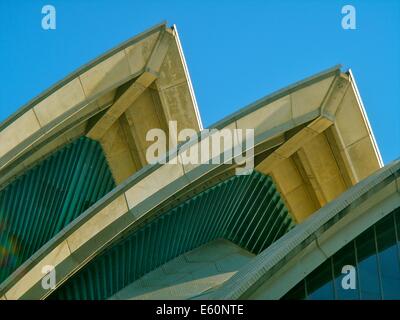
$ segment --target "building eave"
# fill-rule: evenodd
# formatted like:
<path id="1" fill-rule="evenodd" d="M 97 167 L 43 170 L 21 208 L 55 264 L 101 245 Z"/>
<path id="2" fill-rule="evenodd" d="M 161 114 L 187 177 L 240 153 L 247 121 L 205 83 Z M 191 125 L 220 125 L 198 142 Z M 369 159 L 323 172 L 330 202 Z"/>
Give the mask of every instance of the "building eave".
<path id="1" fill-rule="evenodd" d="M 345 192 L 338 198 L 319 210 L 303 223 L 297 226 L 255 258 L 252 262 L 244 267 L 221 287 L 203 298 L 212 299 L 242 299 L 246 298 L 271 299 L 279 299 L 309 273 L 313 271 L 316 267 L 368 228 L 398 207 L 400 203 L 400 161 L 397 160 L 384 167 Z"/>

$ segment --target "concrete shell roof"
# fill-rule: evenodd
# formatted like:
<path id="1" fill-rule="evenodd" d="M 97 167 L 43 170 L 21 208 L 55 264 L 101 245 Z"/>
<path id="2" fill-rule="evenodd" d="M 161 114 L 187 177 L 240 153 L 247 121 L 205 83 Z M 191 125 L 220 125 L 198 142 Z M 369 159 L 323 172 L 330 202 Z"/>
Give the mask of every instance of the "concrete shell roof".
<path id="1" fill-rule="evenodd" d="M 268 175 L 280 161 L 289 159 L 308 141 L 320 136 L 328 128 L 334 127 L 340 138 L 334 141 L 339 147 L 340 153 L 347 161 L 340 172 L 349 175 L 349 184 L 354 184 L 383 165 L 351 73 L 341 73 L 339 65 L 328 70 L 283 89 L 258 101 L 222 120 L 212 127 L 219 129 L 255 128 L 255 155 L 261 159 L 256 162 L 256 169 Z M 116 188 L 90 208 L 37 252 L 8 278 L 0 287 L 0 296 L 4 295 L 8 299 L 31 298 L 44 298 L 52 292 L 43 292 L 40 283 L 42 266 L 48 264 L 55 265 L 60 285 L 86 264 L 91 259 L 126 231 L 146 222 L 148 218 L 160 211 L 173 206 L 219 180 L 232 174 L 235 165 L 219 164 L 181 165 L 157 164 L 144 167 L 119 184 Z M 60 115 L 56 115 L 44 127 L 36 126 L 21 132 L 21 136 L 9 146 L 5 145 L 0 153 L 0 171 L 17 161 L 19 155 L 23 152 L 33 152 L 36 147 L 35 143 L 43 138 L 46 146 L 44 137 L 58 126 Z M 38 121 L 32 109 L 52 95 L 49 91 L 0 126 L 0 142 L 4 140 L 17 129 L 27 123 Z M 121 79 L 115 78 L 108 73 L 106 81 L 112 81 L 101 93 L 94 93 L 96 104 L 110 89 L 135 78 L 143 71 L 142 67 L 135 73 L 130 65 L 130 73 Z M 169 151 L 167 157 L 181 157 L 181 152 L 198 145 L 197 139 L 191 139 L 188 143 L 184 143 Z M 165 29 L 165 25 L 160 25 L 120 46 L 124 50 L 134 43 L 160 30 Z M 83 102 L 69 116 L 84 114 L 90 104 Z M 67 88 L 66 82 L 72 83 L 70 77 L 53 89 Z M 89 72 L 86 66 L 77 73 Z M 119 57 L 117 51 L 112 51 L 113 57 Z M 36 133 L 40 134 L 40 138 L 31 139 Z M 193 113 L 198 112 L 193 101 Z M 107 55 L 99 59 L 98 63 L 106 59 Z M 90 110 L 100 110 L 97 105 Z M 68 111 L 62 110 L 63 114 L 68 116 Z M 367 161 L 360 155 L 368 155 Z M 201 122 L 197 125 L 201 130 Z"/>
<path id="2" fill-rule="evenodd" d="M 80 136 L 86 135 L 95 140 L 101 140 L 89 131 L 94 118 L 109 111 L 115 114 L 116 110 L 111 110 L 125 91 L 131 91 L 127 99 L 133 101 L 148 86 L 153 85 L 167 115 L 171 113 L 171 109 L 179 109 L 180 114 L 175 113 L 175 118 L 187 126 L 197 131 L 202 129 L 202 124 L 190 78 L 181 46 L 176 26 L 170 28 L 162 23 L 132 38 L 80 68 L 59 82 L 28 103 L 0 124 L 0 188 L 6 184 L 52 152 Z M 153 84 L 155 78 L 157 85 Z"/>
<path id="3" fill-rule="evenodd" d="M 279 299 L 309 273 L 317 267 L 324 261 L 375 223 L 400 206 L 400 159 L 386 166 L 345 192 L 338 198 L 319 210 L 303 223 L 297 226 L 255 258 L 222 286 L 213 292 L 200 297 L 210 299 Z"/>
<path id="4" fill-rule="evenodd" d="M 179 199 L 176 195 L 189 190 L 206 178 L 220 174 L 226 170 L 226 165 L 200 165 L 196 166 L 188 165 L 154 165 L 146 167 L 135 174 L 98 202 L 34 255 L 6 281 L 1 285 L 1 292 L 11 299 L 27 296 L 39 298 L 48 295 L 40 289 L 41 265 L 50 264 L 57 266 L 58 276 L 65 280 L 85 264 L 88 258 L 92 257 L 125 230 L 129 226 L 141 223 L 145 218 L 166 205 L 172 198 Z M 272 122 L 275 126 L 264 125 L 256 129 L 255 147 L 262 146 L 263 150 L 285 143 L 284 133 L 298 125 L 310 123 L 313 119 L 321 119 L 322 109 L 318 103 L 314 108 L 308 109 L 294 118 L 290 115 L 290 121 L 278 121 Z M 247 116 L 271 106 L 284 95 L 284 91 L 279 91 L 275 99 L 269 95 L 266 106 L 264 100 L 241 111 L 245 115 L 236 114 L 223 122 L 223 125 L 240 127 L 240 121 Z M 330 84 L 339 73 L 339 68 L 334 68 L 315 77 L 306 80 L 288 89 L 290 94 L 307 90 L 313 86 L 317 86 L 327 79 Z M 180 148 L 188 148 L 192 143 Z M 267 114 L 269 121 L 271 115 Z M 323 91 L 322 96 L 327 95 Z M 221 127 L 221 123 L 216 126 Z"/>
<path id="5" fill-rule="evenodd" d="M 24 114 L 54 93 L 62 88 L 72 81 L 111 57 L 128 48 L 140 42 L 150 36 L 167 28 L 167 22 L 162 22 L 125 41 L 116 47 L 111 49 L 93 60 L 82 66 L 37 96 L 20 108 L 6 119 L 0 123 L 0 132 L 13 123 Z M 131 73 L 133 74 L 139 71 L 132 68 Z M 172 27 L 176 29 L 176 25 Z"/>

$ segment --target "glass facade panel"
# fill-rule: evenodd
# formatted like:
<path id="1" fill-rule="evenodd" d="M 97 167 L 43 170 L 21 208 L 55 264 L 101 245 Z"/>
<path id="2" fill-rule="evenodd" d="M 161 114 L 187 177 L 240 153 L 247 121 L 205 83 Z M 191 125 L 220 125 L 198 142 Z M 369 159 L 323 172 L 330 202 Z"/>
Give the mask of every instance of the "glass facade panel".
<path id="1" fill-rule="evenodd" d="M 394 227 L 394 216 L 390 215 L 382 220 L 381 222 L 376 225 L 377 244 L 379 253 L 378 258 L 381 273 L 382 291 L 384 299 L 400 299 L 400 270 L 398 252 L 396 237 L 396 231 Z"/>
<path id="2" fill-rule="evenodd" d="M 309 299 L 313 300 L 326 299 L 343 299 L 347 300 L 354 299 L 372 300 L 377 299 L 400 299 L 400 243 L 399 239 L 400 223 L 400 207 L 365 231 L 354 240 L 341 249 L 317 268 L 284 296 L 283 299 Z M 342 268 L 346 265 L 353 266 L 355 271 L 355 289 L 343 287 L 342 282 L 348 274 L 342 272 Z"/>
<path id="3" fill-rule="evenodd" d="M 360 289 L 361 299 L 367 299 L 369 300 L 380 299 L 382 298 L 380 285 L 379 280 L 379 274 L 377 257 L 376 252 L 375 233 L 374 228 L 370 228 L 362 234 L 355 240 L 357 253 L 358 262 L 357 267 L 357 273 L 359 278 L 360 284 Z M 340 254 L 340 250 L 337 254 Z"/>
<path id="4" fill-rule="evenodd" d="M 335 281 L 335 298 L 342 300 L 350 300 L 359 299 L 359 289 L 358 280 L 356 277 L 356 290 L 345 290 L 342 286 L 342 282 L 347 280 L 343 278 L 347 275 L 342 273 L 343 267 L 347 265 L 354 266 L 356 265 L 356 254 L 354 242 L 351 242 L 342 249 L 343 251 L 342 255 L 332 257 Z"/>
<path id="5" fill-rule="evenodd" d="M 307 283 L 308 299 L 315 300 L 330 300 L 334 299 L 334 287 L 332 267 L 331 259 L 328 259 L 313 272 L 315 272 L 315 276 L 309 279 L 308 279 Z"/>

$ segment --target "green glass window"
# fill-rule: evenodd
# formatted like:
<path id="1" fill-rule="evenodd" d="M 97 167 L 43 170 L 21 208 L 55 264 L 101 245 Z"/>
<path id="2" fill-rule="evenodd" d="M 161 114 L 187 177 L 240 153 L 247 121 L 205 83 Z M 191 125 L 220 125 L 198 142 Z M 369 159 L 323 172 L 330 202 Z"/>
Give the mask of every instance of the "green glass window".
<path id="1" fill-rule="evenodd" d="M 334 257 L 331 259 L 333 264 L 335 283 L 334 281 L 335 291 L 335 299 L 346 300 L 350 300 L 359 299 L 359 290 L 357 285 L 355 289 L 351 290 L 347 290 L 343 289 L 341 284 L 343 276 L 342 271 L 343 266 L 348 265 L 356 266 L 357 262 L 356 261 L 356 248 L 354 242 L 350 242 L 349 244 L 345 246 L 342 250 L 342 254 Z"/>

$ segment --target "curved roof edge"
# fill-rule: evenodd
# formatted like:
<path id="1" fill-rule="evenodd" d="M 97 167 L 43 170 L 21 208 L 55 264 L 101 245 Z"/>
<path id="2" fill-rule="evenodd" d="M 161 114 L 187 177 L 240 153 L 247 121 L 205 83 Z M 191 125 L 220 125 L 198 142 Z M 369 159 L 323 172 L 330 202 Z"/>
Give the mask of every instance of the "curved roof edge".
<path id="1" fill-rule="evenodd" d="M 374 150 L 379 161 L 381 167 L 385 166 L 384 165 L 380 151 L 377 144 L 375 136 L 371 128 L 370 122 L 366 111 L 360 94 L 353 74 L 351 69 L 350 69 L 346 72 L 348 72 L 350 79 L 357 97 L 361 112 L 365 122 L 366 122 L 370 134 L 372 139 L 373 143 Z"/>
<path id="2" fill-rule="evenodd" d="M 233 123 L 238 119 L 255 111 L 270 103 L 274 102 L 282 97 L 302 88 L 323 80 L 331 76 L 340 74 L 340 64 L 308 78 L 304 79 L 266 96 L 248 105 L 210 127 L 220 129 Z M 124 47 L 131 45 L 136 42 L 161 29 L 165 28 L 165 22 L 152 28 L 127 41 L 119 46 L 111 50 L 102 56 L 94 60 L 85 66 L 73 73 L 19 110 L 0 125 L 0 133 L 22 115 L 33 107 L 40 101 L 44 99 L 56 91 L 64 84 L 74 78 L 79 74 L 105 60 Z M 49 138 L 43 138 L 42 135 L 51 129 L 57 124 L 63 122 L 64 117 L 69 117 L 83 107 L 79 103 L 78 106 L 71 109 L 46 125 L 36 133 L 33 134 L 18 144 L 2 156 L 0 156 L 0 170 L 7 170 L 6 166 L 12 163 L 18 163 L 19 159 L 14 159 L 24 150 L 25 153 L 29 151 L 35 141 L 39 141 L 38 139 L 45 139 L 44 142 L 39 144 L 36 148 L 43 147 L 43 144 L 49 144 L 54 138 L 54 134 Z M 191 86 L 191 82 L 189 82 L 189 86 L 195 106 L 195 110 L 196 116 L 199 121 L 199 126 L 202 127 L 201 119 L 199 113 L 193 90 Z M 179 149 L 184 146 L 188 146 L 187 142 L 183 142 L 175 148 Z M 179 37 L 175 28 L 174 31 L 179 46 Z M 187 72 L 185 61 L 182 55 L 182 50 L 180 50 L 183 63 Z M 8 172 L 2 172 L 3 175 L 8 177 Z M 202 136 L 200 131 L 195 138 Z M 69 124 L 64 130 L 72 128 Z M 1 181 L 0 185 L 3 185 L 7 182 Z M 78 119 L 79 124 L 83 119 Z M 81 103 L 88 103 L 84 101 Z M 313 117 L 308 120 L 312 120 Z"/>
<path id="3" fill-rule="evenodd" d="M 188 67 L 186 61 L 185 57 L 180 40 L 179 33 L 176 25 L 174 24 L 173 23 L 172 29 L 174 30 L 176 37 L 179 53 L 181 56 L 182 61 L 184 70 L 186 74 L 189 90 L 193 100 L 194 104 L 195 114 L 199 124 L 199 127 L 200 131 L 203 130 L 203 125 L 200 113 L 197 102 L 196 96 L 193 87 Z"/>
<path id="4" fill-rule="evenodd" d="M 154 81 L 153 75 L 159 83 L 154 83 L 154 89 L 160 97 L 160 107 L 168 116 L 173 105 L 178 103 L 181 112 L 175 112 L 174 116 L 188 127 L 197 130 L 202 127 L 201 120 L 195 96 L 177 32 L 175 27 L 169 27 L 162 23 L 126 41 L 77 70 L 28 103 L 0 124 L 0 187 L 4 186 L 27 168 L 53 151 L 54 147 L 67 143 L 78 136 L 93 133 L 88 129 L 93 129 L 89 120 L 96 120 L 95 116 L 105 111 L 111 113 L 115 110 L 125 110 L 126 106 L 121 107 L 121 103 L 117 106 L 119 98 L 116 91 L 121 92 L 125 89 L 124 85 L 133 82 L 131 93 L 128 97 L 133 103 L 140 95 L 134 93 L 141 90 L 140 81 L 145 81 L 146 87 Z M 173 67 L 167 67 L 161 63 L 165 57 L 174 61 Z M 97 131 L 97 138 L 90 137 L 99 141 L 101 136 Z M 164 89 L 168 83 L 170 91 Z M 178 92 L 182 96 L 174 99 Z M 179 83 L 174 83 L 176 76 Z M 183 85 L 176 90 L 176 85 Z M 96 127 L 101 129 L 101 122 Z"/>
<path id="5" fill-rule="evenodd" d="M 362 232 L 396 208 L 400 206 L 400 160 L 396 160 L 365 179 L 319 210 L 303 223 L 297 226 L 276 242 L 257 256 L 252 262 L 244 267 L 233 277 L 220 288 L 209 294 L 199 298 L 223 299 L 259 298 L 266 299 L 278 299 L 282 296 L 319 265 Z M 379 208 L 374 207 L 379 204 Z"/>
<path id="6" fill-rule="evenodd" d="M 37 252 L 23 265 L 18 269 L 4 282 L 0 286 L 0 294 L 5 294 L 7 298 L 24 298 L 26 293 L 30 291 L 30 297 L 45 297 L 40 290 L 40 282 L 36 280 L 41 278 L 40 267 L 42 263 L 57 265 L 61 266 L 59 274 L 64 280 L 81 267 L 100 250 L 118 236 L 129 226 L 139 223 L 156 209 L 163 205 L 179 192 L 189 190 L 205 177 L 217 176 L 227 168 L 222 165 L 178 165 L 173 168 L 163 165 L 158 164 L 147 166 L 134 174 L 90 208 Z M 321 101 L 311 108 L 307 108 L 294 116 L 290 111 L 287 116 L 280 118 L 271 118 L 267 111 L 271 108 L 270 103 L 297 90 L 301 91 L 306 94 L 302 89 L 319 81 L 324 82 L 328 78 L 337 78 L 341 75 L 338 66 L 278 91 L 235 113 L 215 126 L 219 128 L 223 124 L 232 128 L 245 127 L 244 123 L 237 123 L 241 118 L 259 109 L 263 110 L 262 117 L 258 117 L 260 121 L 271 120 L 275 125 L 271 127 L 260 125 L 256 131 L 255 145 L 264 148 L 260 152 L 274 148 L 284 143 L 290 137 L 285 137 L 285 132 L 298 126 L 305 125 L 315 119 L 325 121 L 322 112 L 324 106 Z M 180 151 L 191 147 L 195 140 L 195 138 L 169 151 L 165 158 L 170 159 Z M 318 93 L 323 101 L 327 97 L 330 86 L 325 85 L 319 89 Z M 76 250 L 71 249 L 70 236 L 74 237 Z M 315 135 L 322 129 L 317 126 L 312 131 Z M 279 104 L 273 107 L 280 111 Z M 156 181 L 162 181 L 161 185 Z"/>
<path id="7" fill-rule="evenodd" d="M 91 68 L 105 60 L 117 52 L 141 40 L 151 34 L 160 30 L 165 29 L 167 25 L 167 21 L 164 21 L 140 33 L 109 50 L 80 67 L 38 95 L 29 101 L 15 112 L 8 117 L 0 123 L 0 132 L 32 107 L 37 104 L 63 86 L 75 78 Z"/>
<path id="8" fill-rule="evenodd" d="M 172 171 L 167 165 L 155 164 L 144 167 L 114 189 L 85 212 L 38 251 L 0 285 L 0 294 L 4 294 L 10 289 L 15 288 L 14 292 L 18 292 L 17 297 L 21 292 L 18 283 L 26 279 L 32 284 L 29 278 L 29 272 L 37 272 L 36 268 L 40 262 L 45 262 L 47 257 L 51 256 L 52 252 L 67 249 L 69 257 L 70 253 L 68 245 L 63 249 L 62 247 L 66 239 L 86 223 L 90 224 L 91 219 L 95 219 L 100 216 L 117 202 L 124 203 L 119 206 L 119 211 L 110 216 L 113 221 L 104 220 L 100 224 L 98 234 L 116 223 L 122 231 L 127 225 L 137 222 L 138 218 L 145 216 L 149 209 L 153 208 L 181 190 L 198 182 L 200 178 L 210 174 L 218 174 L 218 169 L 224 165 L 199 165 L 194 167 L 190 165 L 176 165 Z M 320 117 L 322 105 L 318 105 L 312 110 L 293 118 L 283 121 L 273 128 L 261 128 L 255 139 L 256 146 L 269 141 L 265 147 L 272 148 L 285 142 L 284 133 L 291 129 Z M 299 82 L 275 93 L 237 112 L 230 118 L 228 126 L 232 125 L 237 128 L 236 119 L 240 119 L 240 111 L 244 116 L 260 108 L 269 106 L 268 102 L 276 100 L 286 93 L 289 94 L 295 90 L 322 80 L 339 70 L 335 68 Z M 143 188 L 140 183 L 151 184 L 150 190 L 155 190 L 153 194 L 149 192 L 142 196 L 141 202 L 133 196 L 134 188 Z M 182 150 L 187 150 L 196 141 L 192 139 L 188 142 L 184 143 L 169 151 L 165 158 L 170 159 Z M 159 185 L 156 181 L 163 181 L 163 185 Z M 123 219 L 125 227 L 119 224 Z M 155 179 L 152 174 L 160 176 Z M 27 292 L 29 287 L 24 287 Z M 153 184 L 149 181 L 153 179 Z M 61 257 L 63 261 L 65 257 Z"/>
<path id="9" fill-rule="evenodd" d="M 291 84 L 283 88 L 277 90 L 253 102 L 233 113 L 218 121 L 209 127 L 219 129 L 224 127 L 230 123 L 240 118 L 257 110 L 266 104 L 272 103 L 282 97 L 288 95 L 293 92 L 302 88 L 313 84 L 334 75 L 339 75 L 341 71 L 342 66 L 340 63 L 318 73 Z"/>

